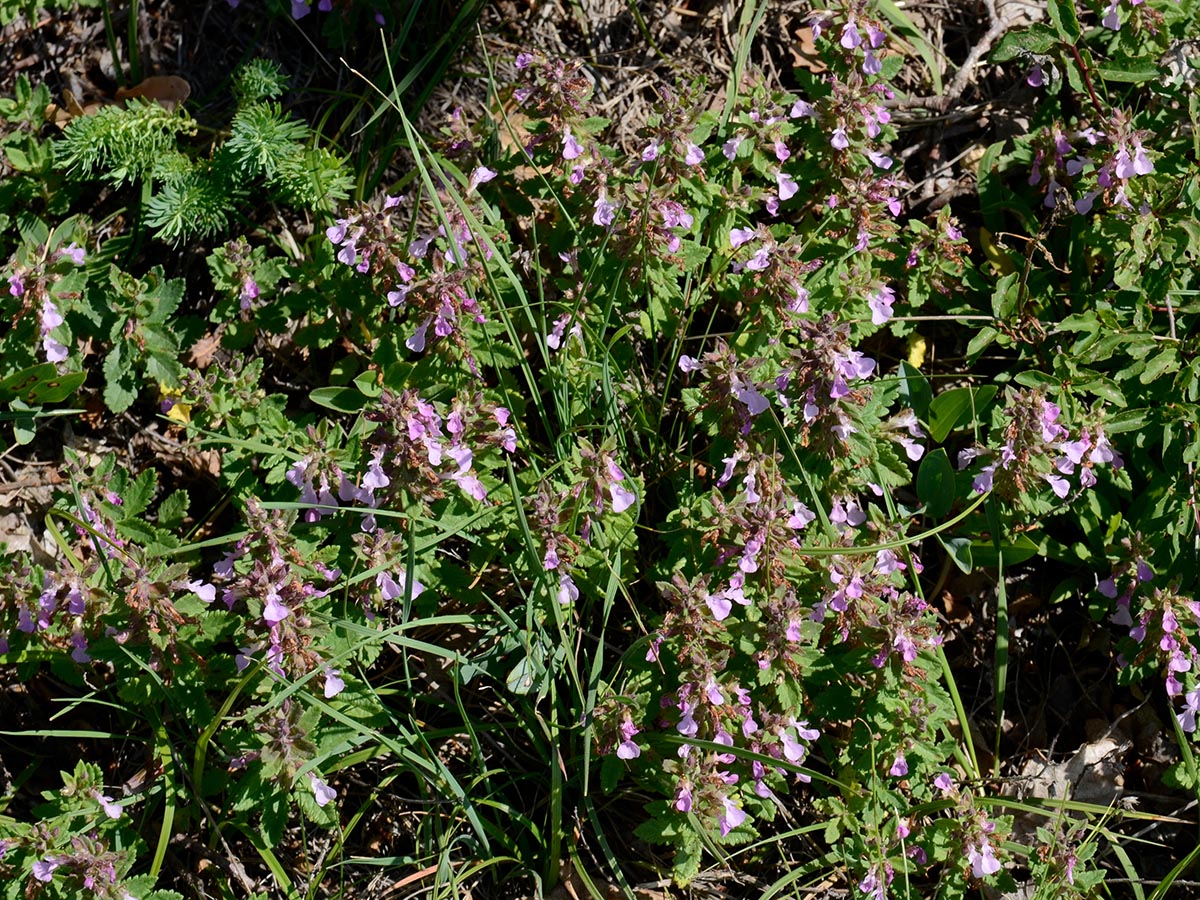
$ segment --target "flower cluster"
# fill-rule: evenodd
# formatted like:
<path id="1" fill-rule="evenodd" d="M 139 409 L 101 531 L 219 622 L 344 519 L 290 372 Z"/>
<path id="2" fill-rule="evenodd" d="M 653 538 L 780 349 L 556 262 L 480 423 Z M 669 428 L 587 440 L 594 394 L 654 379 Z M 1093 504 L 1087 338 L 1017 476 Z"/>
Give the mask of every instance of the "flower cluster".
<path id="1" fill-rule="evenodd" d="M 86 257 L 85 250 L 75 243 L 52 249 L 45 246 L 37 248 L 31 259 L 22 261 L 14 258 L 8 264 L 8 295 L 22 302 L 11 317 L 14 324 L 27 316 L 37 315 L 37 330 L 41 343 L 42 352 L 47 362 L 63 363 L 69 355 L 69 347 L 62 340 L 69 340 L 69 334 L 64 330 L 65 319 L 58 305 L 64 295 L 59 284 L 72 267 L 83 267 Z"/>
<path id="2" fill-rule="evenodd" d="M 391 310 L 410 310 L 416 325 L 403 342 L 409 351 L 420 354 L 433 339 L 450 338 L 474 370 L 475 364 L 462 333 L 467 322 L 482 323 L 487 320 L 475 294 L 483 275 L 482 263 L 492 256 L 487 237 L 475 234 L 459 206 L 444 199 L 445 220 L 434 227 L 414 233 L 398 220 L 403 197 L 385 196 L 381 204 L 362 204 L 325 231 L 329 241 L 337 247 L 336 260 L 361 274 L 370 274 L 376 289 Z M 477 170 L 475 184 L 495 174 L 488 170 Z"/>
<path id="3" fill-rule="evenodd" d="M 317 577 L 330 584 L 340 578 L 340 572 L 306 559 L 298 552 L 291 530 L 293 520 L 282 511 L 267 511 L 251 498 L 246 513 L 250 531 L 213 567 L 214 583 L 195 582 L 191 587 L 202 600 L 214 601 L 219 587 L 222 601 L 229 611 L 244 607 L 249 613 L 245 624 L 244 645 L 238 648 L 236 660 L 239 671 L 245 668 L 261 653 L 268 669 L 281 678 L 296 679 L 321 668 L 328 672 L 320 650 L 323 629 L 310 615 L 310 607 L 330 592 L 317 588 L 313 582 Z"/>
<path id="4" fill-rule="evenodd" d="M 1118 111 L 1114 116 L 1107 132 L 1089 126 L 1069 134 L 1059 126 L 1052 126 L 1037 148 L 1028 182 L 1032 187 L 1046 182 L 1045 207 L 1052 208 L 1063 202 L 1071 203 L 1075 212 L 1082 215 L 1092 211 L 1095 201 L 1099 198 L 1107 205 L 1132 209 L 1128 188 L 1133 178 L 1154 173 L 1154 164 L 1143 144 L 1146 134 L 1132 128 L 1128 116 Z M 1082 187 L 1072 192 L 1072 186 L 1085 180 L 1095 187 Z M 1074 141 L 1081 142 L 1087 150 L 1077 151 Z"/>
<path id="5" fill-rule="evenodd" d="M 1063 411 L 1037 390 L 1023 390 L 1012 393 L 1004 410 L 1003 444 L 998 451 L 974 446 L 960 451 L 958 459 L 960 470 L 981 462 L 972 485 L 978 494 L 992 490 L 1009 499 L 1035 493 L 1046 485 L 1059 500 L 1066 499 L 1072 490 L 1071 477 L 1078 475 L 1078 491 L 1096 485 L 1095 466 L 1107 464 L 1119 470 L 1124 463 L 1100 427 L 1083 429 L 1078 438 L 1072 440 L 1068 428 L 1058 420 Z"/>
<path id="6" fill-rule="evenodd" d="M 476 501 L 485 501 L 488 491 L 475 467 L 476 454 L 492 446 L 510 454 L 516 451 L 516 435 L 509 410 L 486 401 L 479 394 L 456 397 L 449 410 L 419 396 L 415 391 L 405 390 L 397 395 L 386 391 L 368 417 L 382 426 L 375 431 L 370 439 L 371 461 L 353 494 L 342 499 L 353 499 L 361 506 L 376 508 L 385 500 L 393 500 L 403 495 L 427 503 L 445 495 L 444 485 L 449 481 Z M 370 532 L 374 527 L 374 517 L 367 516 L 362 529 Z M 344 484 L 341 494 L 345 495 L 351 492 Z"/>

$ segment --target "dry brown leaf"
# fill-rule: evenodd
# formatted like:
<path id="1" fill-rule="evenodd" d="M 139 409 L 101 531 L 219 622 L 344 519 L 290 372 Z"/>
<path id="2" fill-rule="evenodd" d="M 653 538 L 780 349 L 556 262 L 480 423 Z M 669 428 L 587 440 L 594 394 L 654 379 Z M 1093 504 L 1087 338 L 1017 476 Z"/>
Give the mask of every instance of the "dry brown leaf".
<path id="1" fill-rule="evenodd" d="M 812 28 L 807 26 L 797 29 L 795 33 L 798 42 L 791 49 L 795 64 L 798 67 L 806 69 L 815 74 L 826 71 L 827 67 L 821 58 L 821 54 L 817 48 Z"/>
<path id="2" fill-rule="evenodd" d="M 150 76 L 131 88 L 118 90 L 115 95 L 118 101 L 138 97 L 156 101 L 171 113 L 190 96 L 190 84 L 180 76 Z"/>
<path id="3" fill-rule="evenodd" d="M 190 355 L 191 362 L 199 369 L 207 368 L 212 362 L 216 351 L 220 345 L 220 336 L 216 334 L 207 334 L 196 341 L 191 348 Z"/>

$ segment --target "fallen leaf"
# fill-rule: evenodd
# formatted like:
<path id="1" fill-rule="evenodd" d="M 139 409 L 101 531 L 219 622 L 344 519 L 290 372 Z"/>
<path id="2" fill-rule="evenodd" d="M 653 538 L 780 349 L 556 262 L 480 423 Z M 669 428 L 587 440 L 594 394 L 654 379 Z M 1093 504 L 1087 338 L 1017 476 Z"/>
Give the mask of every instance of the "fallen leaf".
<path id="1" fill-rule="evenodd" d="M 131 88 L 118 90 L 114 96 L 119 101 L 135 97 L 156 101 L 171 113 L 190 96 L 190 84 L 184 79 L 178 76 L 150 76 Z"/>
<path id="2" fill-rule="evenodd" d="M 815 74 L 825 72 L 827 68 L 816 45 L 812 28 L 806 26 L 796 30 L 797 43 L 791 49 L 795 64 L 798 68 L 803 68 Z"/>

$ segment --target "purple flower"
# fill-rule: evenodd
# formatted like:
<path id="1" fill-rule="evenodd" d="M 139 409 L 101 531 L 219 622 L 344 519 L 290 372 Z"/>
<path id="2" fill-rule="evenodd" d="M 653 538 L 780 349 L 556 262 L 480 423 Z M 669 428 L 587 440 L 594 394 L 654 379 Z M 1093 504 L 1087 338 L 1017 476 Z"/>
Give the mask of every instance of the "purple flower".
<path id="1" fill-rule="evenodd" d="M 733 161 L 737 155 L 738 148 L 743 139 L 738 135 L 726 141 L 722 146 L 722 153 L 728 161 Z"/>
<path id="2" fill-rule="evenodd" d="M 315 801 L 319 807 L 323 807 L 327 805 L 335 799 L 337 795 L 337 791 L 329 786 L 327 783 L 312 773 L 309 774 L 311 788 L 314 793 Z"/>
<path id="3" fill-rule="evenodd" d="M 650 162 L 656 160 L 659 154 L 662 145 L 660 140 L 655 139 L 649 142 L 641 153 L 641 159 L 646 162 Z"/>
<path id="4" fill-rule="evenodd" d="M 481 165 L 474 170 L 470 178 L 467 191 L 469 193 L 476 189 L 479 185 L 493 180 L 497 175 L 496 171 Z"/>
<path id="5" fill-rule="evenodd" d="M 75 265 L 80 266 L 84 264 L 85 260 L 85 249 L 73 242 L 65 248 L 59 249 L 59 258 L 69 258 Z"/>
<path id="6" fill-rule="evenodd" d="M 1200 686 L 1184 694 L 1185 707 L 1176 717 L 1181 729 L 1186 733 L 1192 733 L 1196 731 L 1197 725 L 1197 715 L 1200 711 Z"/>
<path id="7" fill-rule="evenodd" d="M 62 858 L 56 859 L 52 857 L 48 857 L 33 864 L 32 873 L 35 879 L 44 882 L 50 882 L 55 869 L 59 867 Z"/>
<path id="8" fill-rule="evenodd" d="M 425 350 L 427 330 L 432 321 L 432 318 L 427 318 L 409 338 L 405 342 L 406 347 L 411 351 L 419 353 Z"/>
<path id="9" fill-rule="evenodd" d="M 844 127 L 839 125 L 832 133 L 830 141 L 832 147 L 839 150 L 844 150 L 849 147 L 850 143 Z"/>
<path id="10" fill-rule="evenodd" d="M 97 790 L 92 793 L 103 808 L 106 815 L 111 819 L 115 820 L 121 818 L 123 812 L 122 807 L 109 796 L 100 794 Z"/>
<path id="11" fill-rule="evenodd" d="M 1120 31 L 1120 19 L 1117 11 L 1118 9 L 1119 0 L 1112 0 L 1106 11 L 1106 15 L 1101 19 L 1101 24 L 1108 29 L 1116 31 Z"/>
<path id="12" fill-rule="evenodd" d="M 634 504 L 637 499 L 636 494 L 624 487 L 618 483 L 610 483 L 609 489 L 612 505 L 613 513 L 620 513 L 624 511 Z"/>
<path id="13" fill-rule="evenodd" d="M 405 574 L 402 570 L 395 577 L 389 572 L 385 570 L 377 573 L 376 582 L 384 600 L 390 601 L 404 598 L 407 583 Z M 415 578 L 412 587 L 412 598 L 416 598 L 424 591 L 425 586 Z"/>
<path id="14" fill-rule="evenodd" d="M 764 395 L 760 393 L 754 385 L 750 382 L 735 379 L 732 388 L 733 395 L 746 406 L 751 416 L 756 416 L 769 409 L 769 402 Z"/>
<path id="15" fill-rule="evenodd" d="M 722 836 L 728 835 L 733 830 L 745 822 L 747 815 L 741 808 L 737 807 L 729 797 L 722 798 L 723 812 L 717 817 Z"/>
<path id="16" fill-rule="evenodd" d="M 696 166 L 700 164 L 704 161 L 704 153 L 702 149 L 695 144 L 689 143 L 687 146 L 686 154 L 684 158 L 685 163 L 690 166 Z"/>
<path id="17" fill-rule="evenodd" d="M 345 688 L 345 682 L 340 676 L 340 671 L 330 668 L 326 668 L 324 672 L 324 695 L 327 700 L 341 693 Z"/>
<path id="18" fill-rule="evenodd" d="M 298 20 L 309 14 L 311 10 L 306 0 L 291 0 L 291 13 L 294 20 Z"/>
<path id="19" fill-rule="evenodd" d="M 266 601 L 263 612 L 263 618 L 272 625 L 276 624 L 289 616 L 292 612 L 287 606 L 283 604 L 279 595 L 273 587 L 269 587 Z"/>
<path id="20" fill-rule="evenodd" d="M 897 753 L 889 770 L 889 775 L 896 777 L 902 777 L 908 774 L 909 768 L 905 757 L 903 753 Z"/>
<path id="21" fill-rule="evenodd" d="M 787 201 L 798 192 L 798 186 L 792 176 L 782 171 L 776 173 L 776 178 L 778 189 L 778 193 L 780 200 Z"/>
<path id="22" fill-rule="evenodd" d="M 854 21 L 849 21 L 843 27 L 839 43 L 843 48 L 848 50 L 857 48 L 862 43 L 862 39 Z"/>
<path id="23" fill-rule="evenodd" d="M 562 141 L 563 148 L 562 153 L 563 158 L 569 160 L 575 159 L 582 155 L 583 151 L 583 147 L 576 140 L 568 126 L 564 130 Z"/>
<path id="24" fill-rule="evenodd" d="M 640 731 L 627 717 L 620 726 L 621 741 L 618 746 L 616 753 L 619 759 L 628 760 L 636 758 L 641 755 L 640 747 L 631 739 Z"/>
<path id="25" fill-rule="evenodd" d="M 580 593 L 572 578 L 568 574 L 564 573 L 560 575 L 560 583 L 556 598 L 561 606 L 567 606 L 579 600 Z"/>
<path id="26" fill-rule="evenodd" d="M 867 302 L 872 312 L 872 323 L 876 325 L 883 325 L 893 316 L 893 305 L 895 298 L 893 290 L 888 286 L 884 285 L 870 295 Z"/>
<path id="27" fill-rule="evenodd" d="M 942 772 L 933 781 L 934 786 L 944 793 L 953 789 L 953 782 L 949 773 Z"/>
<path id="28" fill-rule="evenodd" d="M 1026 82 L 1030 87 L 1039 88 L 1043 86 L 1045 82 L 1044 71 L 1040 65 L 1034 65 L 1026 77 Z"/>
<path id="29" fill-rule="evenodd" d="M 730 234 L 730 242 L 732 247 L 736 249 L 754 238 L 756 233 L 754 229 L 750 228 L 732 228 Z"/>
<path id="30" fill-rule="evenodd" d="M 676 809 L 681 812 L 689 812 L 692 808 L 692 792 L 689 784 L 685 783 L 680 784 L 677 790 L 673 804 Z"/>
<path id="31" fill-rule="evenodd" d="M 187 583 L 186 587 L 194 593 L 202 602 L 211 603 L 215 601 L 216 597 L 216 588 L 211 584 L 198 580 L 194 580 Z"/>
<path id="32" fill-rule="evenodd" d="M 978 844 L 970 847 L 966 858 L 971 865 L 973 877 L 980 878 L 994 874 L 1000 870 L 1001 865 L 994 855 L 992 847 L 986 839 L 982 839 Z"/>
<path id="33" fill-rule="evenodd" d="M 603 227 L 611 226 L 615 219 L 615 215 L 618 209 L 618 205 L 609 201 L 606 194 L 602 191 L 595 203 L 595 211 L 593 215 L 593 223 L 598 226 Z"/>

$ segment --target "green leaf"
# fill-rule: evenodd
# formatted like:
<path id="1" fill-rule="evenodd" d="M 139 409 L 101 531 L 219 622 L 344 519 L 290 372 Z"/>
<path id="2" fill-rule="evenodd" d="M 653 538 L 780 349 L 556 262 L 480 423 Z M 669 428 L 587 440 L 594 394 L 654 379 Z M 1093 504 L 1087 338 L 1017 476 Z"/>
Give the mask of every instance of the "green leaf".
<path id="1" fill-rule="evenodd" d="M 158 508 L 157 519 L 158 525 L 163 528 L 172 529 L 178 526 L 183 520 L 187 512 L 190 501 L 188 492 L 184 489 L 177 489 L 163 499 Z"/>
<path id="2" fill-rule="evenodd" d="M 309 399 L 315 404 L 337 412 L 351 414 L 359 412 L 366 406 L 368 398 L 355 388 L 330 386 L 312 390 L 309 395 Z"/>
<path id="3" fill-rule="evenodd" d="M 1003 36 L 989 55 L 989 63 L 996 64 L 1006 62 L 1020 56 L 1031 54 L 1045 55 L 1059 40 L 1055 29 L 1045 23 L 1035 23 L 1024 29 L 1010 31 Z"/>
<path id="4" fill-rule="evenodd" d="M 915 412 L 919 419 L 926 420 L 933 395 L 928 380 L 921 371 L 905 361 L 899 363 L 900 393 L 902 401 Z"/>
<path id="5" fill-rule="evenodd" d="M 105 358 L 102 368 L 106 380 L 103 394 L 106 406 L 112 411 L 117 413 L 124 412 L 133 404 L 137 397 L 137 390 L 131 373 L 126 366 L 123 353 L 124 343 L 118 343 Z"/>
<path id="6" fill-rule="evenodd" d="M 60 402 L 73 395 L 86 379 L 86 373 L 80 372 L 60 374 L 54 364 L 48 362 L 21 370 L 0 381 L 0 402 L 6 402 L 17 396 L 32 405 L 42 405 Z"/>
<path id="7" fill-rule="evenodd" d="M 967 538 L 958 537 L 952 538 L 943 538 L 941 534 L 936 534 L 937 539 L 954 563 L 963 573 L 968 574 L 973 570 L 974 564 L 972 549 L 972 542 Z"/>
<path id="8" fill-rule="evenodd" d="M 1102 79 L 1106 81 L 1125 83 L 1140 83 L 1157 79 L 1162 73 L 1157 63 L 1139 59 L 1120 62 L 1102 62 L 1098 64 L 1097 69 Z"/>
<path id="9" fill-rule="evenodd" d="M 976 420 L 981 412 L 989 405 L 999 389 L 992 384 L 978 388 L 954 388 L 944 391 L 935 398 L 930 405 L 928 426 L 931 438 L 935 443 L 942 443 L 951 432 Z"/>
<path id="10" fill-rule="evenodd" d="M 1075 9 L 1075 0 L 1048 0 L 1047 8 L 1050 19 L 1060 38 L 1065 42 L 1073 45 L 1077 43 L 1082 33 Z"/>
<path id="11" fill-rule="evenodd" d="M 1015 564 L 1028 560 L 1039 553 L 1039 545 L 1026 535 L 1019 535 L 1015 539 L 1003 541 L 1000 546 L 1006 566 Z M 990 540 L 972 541 L 971 554 L 976 565 L 986 568 L 993 568 L 998 565 L 999 557 L 995 544 Z"/>
<path id="12" fill-rule="evenodd" d="M 953 468 L 944 449 L 939 447 L 925 456 L 917 475 L 916 486 L 918 497 L 925 505 L 925 514 L 934 519 L 939 519 L 945 516 L 953 506 L 955 498 L 955 477 Z"/>

